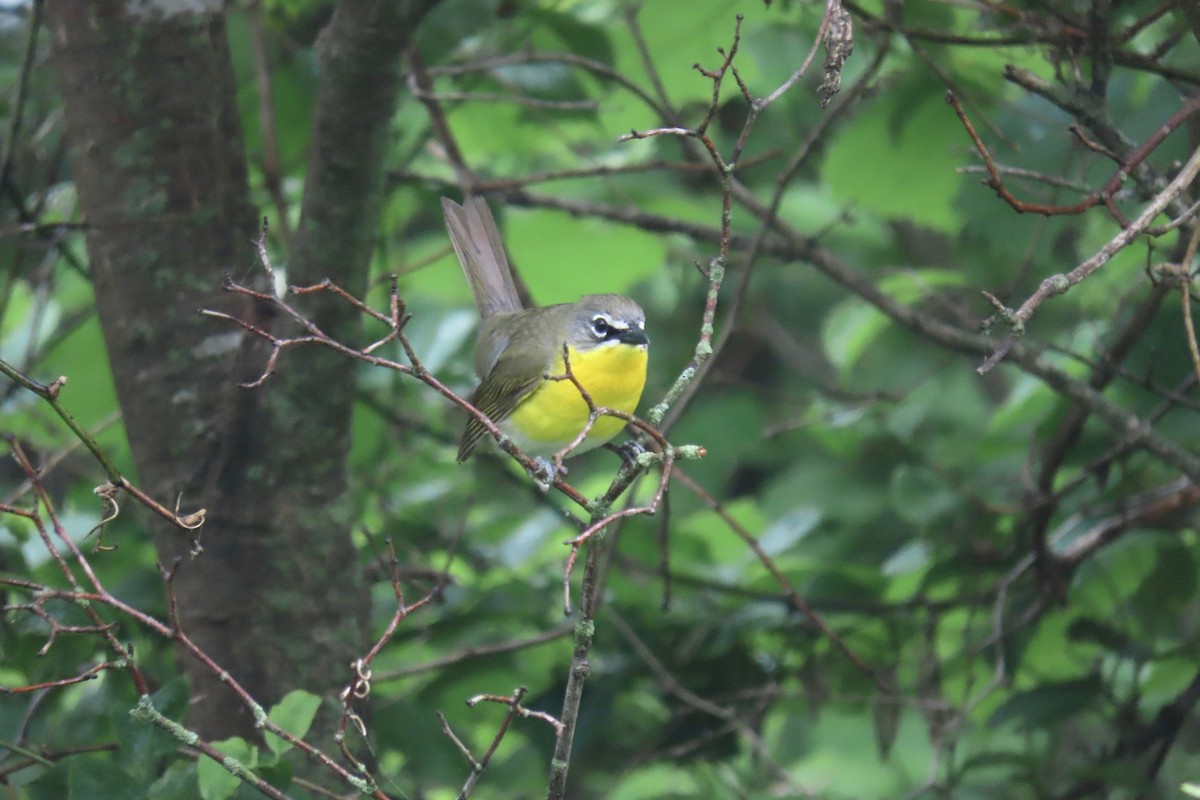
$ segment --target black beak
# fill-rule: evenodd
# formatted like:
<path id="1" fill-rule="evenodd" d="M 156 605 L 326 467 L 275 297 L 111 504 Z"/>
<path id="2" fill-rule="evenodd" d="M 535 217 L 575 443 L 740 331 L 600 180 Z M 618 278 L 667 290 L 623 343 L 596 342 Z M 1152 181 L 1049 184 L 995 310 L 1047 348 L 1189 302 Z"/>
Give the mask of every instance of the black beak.
<path id="1" fill-rule="evenodd" d="M 624 344 L 648 346 L 649 341 L 648 337 L 643 329 L 632 328 L 619 331 L 617 337 L 618 341 Z"/>

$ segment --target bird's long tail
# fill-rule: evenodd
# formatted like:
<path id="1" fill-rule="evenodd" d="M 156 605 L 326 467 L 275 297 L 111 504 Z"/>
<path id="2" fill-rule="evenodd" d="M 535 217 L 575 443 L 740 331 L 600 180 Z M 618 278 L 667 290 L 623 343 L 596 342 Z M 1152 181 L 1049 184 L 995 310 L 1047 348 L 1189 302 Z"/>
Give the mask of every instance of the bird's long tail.
<path id="1" fill-rule="evenodd" d="M 519 311 L 524 309 L 495 220 L 483 197 L 471 196 L 461 205 L 446 197 L 441 200 L 448 232 L 473 294 L 482 320 L 500 313 Z"/>

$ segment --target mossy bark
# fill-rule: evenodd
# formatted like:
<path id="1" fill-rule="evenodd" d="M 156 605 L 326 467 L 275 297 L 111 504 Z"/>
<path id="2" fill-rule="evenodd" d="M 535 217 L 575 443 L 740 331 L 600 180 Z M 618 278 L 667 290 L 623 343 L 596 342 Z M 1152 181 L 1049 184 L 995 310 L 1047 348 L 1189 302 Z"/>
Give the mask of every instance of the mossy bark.
<path id="1" fill-rule="evenodd" d="M 65 107 L 74 178 L 85 219 L 97 309 L 141 486 L 168 505 L 181 493 L 183 511 L 207 508 L 201 556 L 189 558 L 187 537 L 163 523 L 152 522 L 159 558 L 168 565 L 180 560 L 176 585 L 183 628 L 196 642 L 266 706 L 295 687 L 328 695 L 347 679 L 348 662 L 364 643 L 368 598 L 350 539 L 352 524 L 346 477 L 354 364 L 314 349 L 283 359 L 280 378 L 253 392 L 236 386 L 260 372 L 266 355 L 261 342 L 195 313 L 198 308 L 216 308 L 268 327 L 282 322 L 220 290 L 223 274 L 252 275 L 258 268 L 251 243 L 257 234 L 257 215 L 249 200 L 246 164 L 221 3 L 49 0 L 45 11 Z M 310 178 L 291 276 L 295 283 L 326 274 L 354 291 L 364 287 L 378 215 L 382 158 L 399 80 L 395 63 L 425 4 L 356 1 L 339 3 L 325 41 Z M 254 733 L 247 710 L 212 671 L 185 657 L 192 698 L 188 724 L 207 738 Z M 321 307 L 321 324 L 334 335 L 353 340 L 358 322 L 345 306 Z M 360 89 L 345 95 L 348 80 L 358 81 Z"/>

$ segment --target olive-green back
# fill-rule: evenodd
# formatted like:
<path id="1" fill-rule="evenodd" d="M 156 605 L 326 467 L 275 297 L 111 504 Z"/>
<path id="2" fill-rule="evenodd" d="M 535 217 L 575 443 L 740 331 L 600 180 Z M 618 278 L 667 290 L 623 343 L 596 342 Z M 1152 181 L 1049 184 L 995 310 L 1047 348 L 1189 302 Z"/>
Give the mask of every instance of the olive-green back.
<path id="1" fill-rule="evenodd" d="M 495 423 L 502 422 L 542 381 L 544 376 L 552 367 L 567 337 L 567 328 L 575 306 L 563 304 L 493 316 L 482 320 L 475 353 L 475 368 L 482 380 L 473 397 L 473 404 Z M 459 462 L 466 460 L 487 430 L 478 419 L 471 417 L 460 442 L 458 457 Z"/>

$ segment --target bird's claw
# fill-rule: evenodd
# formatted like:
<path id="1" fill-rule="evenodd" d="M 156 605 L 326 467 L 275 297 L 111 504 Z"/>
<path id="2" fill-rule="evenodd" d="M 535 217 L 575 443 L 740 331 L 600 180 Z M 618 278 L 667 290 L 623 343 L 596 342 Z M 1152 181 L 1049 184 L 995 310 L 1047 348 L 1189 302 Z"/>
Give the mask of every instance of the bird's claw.
<path id="1" fill-rule="evenodd" d="M 610 450 L 618 455 L 626 466 L 631 468 L 637 465 L 639 456 L 648 451 L 637 439 L 632 439 L 619 445 L 606 444 L 605 448 Z"/>
<path id="2" fill-rule="evenodd" d="M 568 471 L 565 465 L 556 466 L 554 462 L 540 456 L 533 459 L 537 465 L 536 470 L 528 470 L 543 492 L 548 491 L 552 484 L 562 475 L 566 475 Z"/>

